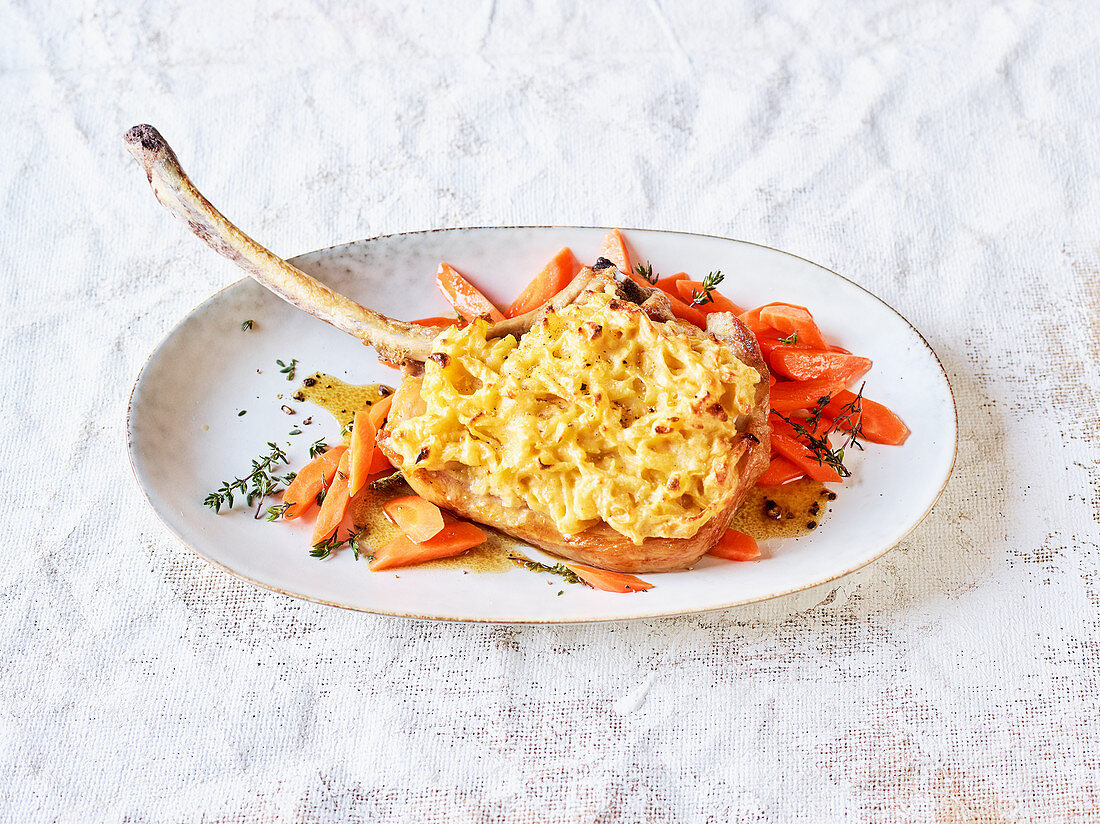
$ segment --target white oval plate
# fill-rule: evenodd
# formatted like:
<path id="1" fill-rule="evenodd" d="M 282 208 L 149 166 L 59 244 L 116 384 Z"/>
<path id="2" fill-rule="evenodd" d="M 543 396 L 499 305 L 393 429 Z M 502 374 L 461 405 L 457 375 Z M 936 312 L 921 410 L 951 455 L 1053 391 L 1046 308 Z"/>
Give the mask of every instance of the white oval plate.
<path id="1" fill-rule="evenodd" d="M 717 268 L 727 274 L 722 292 L 747 307 L 778 300 L 808 305 L 829 339 L 874 361 L 865 393 L 897 411 L 913 431 L 904 447 L 869 446 L 849 462 L 855 476 L 844 484 L 820 528 L 803 538 L 763 541 L 763 559 L 745 564 L 705 558 L 691 571 L 643 576 L 656 586 L 646 593 L 616 595 L 577 586 L 547 586 L 548 577 L 523 570 L 467 575 L 456 569 L 411 568 L 374 574 L 345 551 L 321 562 L 309 556 L 309 526 L 300 522 L 269 524 L 241 508 L 216 515 L 201 502 L 224 479 L 245 472 L 252 458 L 267 452 L 266 441 L 288 442 L 292 468 L 304 463 L 309 442 L 323 436 L 335 443 L 340 433 L 326 412 L 289 400 L 301 378 L 320 370 L 354 383 L 395 383 L 397 376 L 358 341 L 289 306 L 247 278 L 209 298 L 180 323 L 154 351 L 135 384 L 128 419 L 130 455 L 138 481 L 166 527 L 201 557 L 258 586 L 333 606 L 410 617 L 501 622 L 579 622 L 659 616 L 704 611 L 766 599 L 824 583 L 862 567 L 894 546 L 925 517 L 946 483 L 954 461 L 957 431 L 955 407 L 946 375 L 930 346 L 899 314 L 864 289 L 830 271 L 793 255 L 745 242 L 672 232 L 631 230 L 625 233 L 635 255 L 666 275 L 683 270 L 699 276 Z M 477 228 L 403 234 L 352 243 L 303 255 L 292 262 L 338 291 L 395 317 L 408 318 L 450 313 L 433 282 L 439 260 L 445 259 L 472 277 L 497 304 L 506 305 L 556 250 L 568 244 L 582 261 L 594 261 L 604 228 Z M 298 359 L 297 380 L 288 383 L 274 361 Z M 298 437 L 287 436 L 294 423 L 311 414 L 314 422 Z M 279 408 L 285 401 L 299 413 L 294 419 Z M 251 332 L 240 331 L 244 319 L 256 321 Z"/>

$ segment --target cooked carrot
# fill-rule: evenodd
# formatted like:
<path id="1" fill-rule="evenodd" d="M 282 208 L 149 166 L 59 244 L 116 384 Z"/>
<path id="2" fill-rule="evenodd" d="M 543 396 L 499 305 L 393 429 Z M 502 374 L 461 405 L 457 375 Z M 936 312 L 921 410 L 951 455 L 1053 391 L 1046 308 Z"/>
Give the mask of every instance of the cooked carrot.
<path id="1" fill-rule="evenodd" d="M 747 561 L 757 559 L 761 553 L 756 539 L 742 532 L 730 528 L 722 536 L 714 547 L 707 553 L 713 556 L 735 561 Z"/>
<path id="2" fill-rule="evenodd" d="M 823 350 L 827 348 L 826 342 L 811 313 L 804 307 L 777 302 L 761 307 L 759 316 L 762 323 L 781 333 L 780 337 L 788 337 L 793 333 L 798 333 L 798 342 L 810 348 Z"/>
<path id="3" fill-rule="evenodd" d="M 787 431 L 783 431 L 778 423 L 773 423 L 771 442 L 772 446 L 778 453 L 792 462 L 811 478 L 818 481 L 839 483 L 843 480 L 834 468 L 819 461 L 818 456 L 793 434 L 793 430 L 788 426 L 784 425 Z"/>
<path id="4" fill-rule="evenodd" d="M 757 486 L 774 486 L 784 484 L 802 477 L 805 473 L 801 468 L 780 455 L 772 458 L 768 468 L 757 480 Z"/>
<path id="5" fill-rule="evenodd" d="M 773 351 L 780 348 L 813 349 L 799 341 L 788 342 L 777 337 L 775 333 L 757 335 L 757 340 L 762 353 L 767 360 Z"/>
<path id="6" fill-rule="evenodd" d="M 766 335 L 775 331 L 761 321 L 760 316 L 763 306 L 758 308 L 746 311 L 738 317 L 758 338 L 763 335 Z"/>
<path id="7" fill-rule="evenodd" d="M 372 454 L 370 466 L 368 471 L 370 475 L 374 475 L 384 472 L 389 472 L 394 468 L 392 463 L 382 450 L 376 446 Z"/>
<path id="8" fill-rule="evenodd" d="M 698 309 L 706 314 L 713 312 L 731 312 L 738 315 L 744 314 L 744 310 L 714 289 L 710 290 L 711 301 L 696 305 Z M 674 286 L 682 300 L 691 305 L 696 294 L 702 295 L 704 291 L 702 282 L 686 279 L 682 279 L 675 282 Z"/>
<path id="9" fill-rule="evenodd" d="M 645 285 L 650 286 L 645 280 L 637 277 L 632 271 L 630 255 L 625 241 L 619 229 L 611 229 L 605 236 L 601 245 L 600 256 L 610 260 L 621 272 L 634 276 L 635 280 Z"/>
<path id="10" fill-rule="evenodd" d="M 780 375 L 796 380 L 830 380 L 848 385 L 863 375 L 872 367 L 872 361 L 866 358 L 835 352 L 789 348 L 773 350 L 770 362 L 772 369 Z"/>
<path id="11" fill-rule="evenodd" d="M 392 405 L 393 395 L 389 394 L 370 406 L 369 415 L 371 422 L 376 430 L 381 429 L 388 416 L 390 409 Z"/>
<path id="12" fill-rule="evenodd" d="M 368 567 L 372 571 L 380 571 L 455 556 L 486 541 L 486 534 L 473 524 L 465 522 L 448 523 L 434 536 L 426 541 L 417 543 L 402 535 L 377 549 Z"/>
<path id="13" fill-rule="evenodd" d="M 445 298 L 463 319 L 471 322 L 479 317 L 486 317 L 494 323 L 503 320 L 504 316 L 485 296 L 454 268 L 445 262 L 441 262 L 436 278 L 438 287 Z"/>
<path id="14" fill-rule="evenodd" d="M 655 286 L 671 294 L 676 294 L 675 289 L 675 283 L 678 281 L 688 279 L 688 275 L 684 272 L 680 272 L 673 275 L 660 278 L 657 280 Z"/>
<path id="15" fill-rule="evenodd" d="M 811 409 L 816 406 L 820 399 L 827 396 L 831 396 L 843 389 L 845 384 L 839 381 L 819 379 L 806 381 L 781 381 L 774 384 L 771 389 L 771 408 L 776 411 L 786 413 L 801 409 Z"/>
<path id="16" fill-rule="evenodd" d="M 572 571 L 587 584 L 596 589 L 615 593 L 638 592 L 650 589 L 654 586 L 632 575 L 600 569 L 575 563 L 566 563 L 565 566 Z"/>
<path id="17" fill-rule="evenodd" d="M 706 315 L 697 308 L 689 305 L 670 292 L 664 291 L 669 299 L 673 315 L 681 319 L 689 322 L 703 329 L 706 329 Z"/>
<path id="18" fill-rule="evenodd" d="M 537 308 L 555 296 L 570 283 L 581 267 L 569 247 L 563 247 L 532 280 L 520 295 L 508 308 L 505 312 L 506 317 L 511 318 Z"/>
<path id="19" fill-rule="evenodd" d="M 347 447 L 341 444 L 330 449 L 314 458 L 298 472 L 295 478 L 283 494 L 283 501 L 287 506 L 283 514 L 284 518 L 291 520 L 299 517 L 315 505 L 319 494 L 328 487 L 337 471 L 339 463 Z"/>
<path id="20" fill-rule="evenodd" d="M 392 522 L 396 524 L 412 542 L 424 542 L 438 534 L 445 526 L 441 509 L 433 503 L 417 495 L 409 495 L 392 499 L 383 504 L 383 510 Z"/>
<path id="21" fill-rule="evenodd" d="M 370 472 L 370 468 L 376 441 L 376 428 L 373 422 L 369 411 L 364 410 L 355 412 L 349 450 L 349 469 L 348 492 L 351 497 L 355 496 L 366 482 Z"/>
<path id="22" fill-rule="evenodd" d="M 311 542 L 314 546 L 327 540 L 339 526 L 346 512 L 350 499 L 348 483 L 349 477 L 349 452 L 345 451 L 341 456 L 337 470 L 329 485 L 315 523 Z"/>
<path id="23" fill-rule="evenodd" d="M 881 404 L 866 398 L 861 398 L 862 416 L 860 424 L 863 439 L 871 442 L 892 445 L 899 445 L 905 442 L 910 433 L 909 429 L 893 411 Z M 844 407 L 856 400 L 856 394 L 846 390 L 840 390 L 825 407 L 825 412 L 834 418 L 838 428 L 851 431 L 855 423 L 855 417 L 852 411 L 845 411 Z"/>
<path id="24" fill-rule="evenodd" d="M 437 326 L 446 327 L 462 325 L 462 321 L 456 318 L 451 318 L 439 316 L 432 316 L 411 321 L 412 323 L 423 326 L 432 327 Z"/>

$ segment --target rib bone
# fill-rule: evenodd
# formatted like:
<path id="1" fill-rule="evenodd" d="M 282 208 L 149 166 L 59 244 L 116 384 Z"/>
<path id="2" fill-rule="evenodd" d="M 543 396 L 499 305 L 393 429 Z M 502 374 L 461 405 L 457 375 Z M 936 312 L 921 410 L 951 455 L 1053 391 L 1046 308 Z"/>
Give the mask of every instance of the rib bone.
<path id="1" fill-rule="evenodd" d="M 354 336 L 376 349 L 382 358 L 396 364 L 408 361 L 423 361 L 430 355 L 432 342 L 441 330 L 392 319 L 335 292 L 257 243 L 222 215 L 198 190 L 183 171 L 174 152 L 158 131 L 150 125 L 137 125 L 123 136 L 128 149 L 143 167 L 158 201 L 190 227 L 191 231 L 217 252 L 238 265 L 261 284 L 288 302 Z M 488 331 L 489 336 L 522 335 L 545 307 L 493 325 Z M 555 309 L 574 301 L 587 285 L 592 270 L 586 270 L 548 304 Z"/>

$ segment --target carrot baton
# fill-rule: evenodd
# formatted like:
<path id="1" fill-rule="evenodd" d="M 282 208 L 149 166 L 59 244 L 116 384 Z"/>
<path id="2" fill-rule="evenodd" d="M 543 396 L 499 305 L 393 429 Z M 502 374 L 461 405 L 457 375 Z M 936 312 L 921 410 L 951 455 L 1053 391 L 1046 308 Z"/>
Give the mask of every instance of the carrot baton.
<path id="1" fill-rule="evenodd" d="M 777 348 L 772 351 L 770 364 L 776 373 L 785 377 L 801 381 L 816 380 L 831 380 L 847 386 L 864 375 L 872 367 L 872 361 L 869 359 L 837 352 L 791 348 Z"/>
<path id="2" fill-rule="evenodd" d="M 286 506 L 282 516 L 286 519 L 291 520 L 299 517 L 314 506 L 320 493 L 329 486 L 337 471 L 339 463 L 347 448 L 342 444 L 331 448 L 317 456 L 298 472 L 294 480 L 283 493 L 283 501 Z"/>
<path id="3" fill-rule="evenodd" d="M 565 563 L 564 565 L 580 578 L 586 584 L 596 589 L 614 593 L 642 592 L 652 588 L 654 586 L 630 574 L 610 571 L 575 563 Z"/>
<path id="4" fill-rule="evenodd" d="M 619 271 L 631 277 L 643 285 L 648 287 L 652 285 L 633 274 L 629 252 L 625 241 L 619 229 L 611 229 L 605 236 L 601 245 L 600 255 L 613 263 Z"/>
<path id="5" fill-rule="evenodd" d="M 460 273 L 448 263 L 441 261 L 436 279 L 440 290 L 445 298 L 464 320 L 470 322 L 478 318 L 484 318 L 493 322 L 504 321 L 504 315 L 475 287 Z"/>
<path id="6" fill-rule="evenodd" d="M 397 525 L 412 542 L 424 542 L 438 534 L 445 526 L 442 512 L 438 506 L 416 495 L 410 495 L 392 499 L 383 504 L 383 510 L 392 522 Z"/>
<path id="7" fill-rule="evenodd" d="M 803 469 L 786 458 L 781 456 L 777 456 L 771 459 L 769 466 L 756 482 L 756 486 L 778 486 L 803 477 L 805 473 Z"/>
<path id="8" fill-rule="evenodd" d="M 571 250 L 567 247 L 563 247 L 532 280 L 520 295 L 508 308 L 505 312 L 506 317 L 515 317 L 543 305 L 564 289 L 579 271 L 580 266 Z"/>
<path id="9" fill-rule="evenodd" d="M 329 539 L 339 526 L 345 515 L 350 499 L 348 483 L 349 479 L 349 454 L 345 451 L 341 457 L 337 471 L 328 488 L 315 524 L 311 543 L 315 546 Z"/>
<path id="10" fill-rule="evenodd" d="M 756 539 L 742 532 L 730 528 L 722 535 L 717 544 L 707 553 L 713 556 L 735 561 L 746 561 L 758 559 L 761 553 Z"/>
<path id="11" fill-rule="evenodd" d="M 455 522 L 444 526 L 442 530 L 434 536 L 423 542 L 415 542 L 403 535 L 375 550 L 374 555 L 368 566 L 371 571 L 380 571 L 456 556 L 484 542 L 487 538 L 486 534 L 476 526 L 467 522 Z"/>

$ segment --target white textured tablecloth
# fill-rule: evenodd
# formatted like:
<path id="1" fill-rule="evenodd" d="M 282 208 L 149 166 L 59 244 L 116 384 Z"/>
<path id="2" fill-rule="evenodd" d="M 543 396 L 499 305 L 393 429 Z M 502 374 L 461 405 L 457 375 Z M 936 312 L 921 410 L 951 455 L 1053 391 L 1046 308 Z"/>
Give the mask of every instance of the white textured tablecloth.
<path id="1" fill-rule="evenodd" d="M 793 822 L 1079 822 L 1100 820 L 1100 265 L 1098 5 L 1093 3 L 972 2 L 588 3 L 516 7 L 508 1 L 350 10 L 329 2 L 0 3 L 0 361 L 3 377 L 0 618 L 0 820 L 148 822 Z M 925 334 L 947 367 L 959 406 L 961 439 L 955 476 L 932 516 L 899 547 L 860 573 L 808 593 L 705 616 L 595 626 L 519 627 L 422 623 L 328 609 L 255 589 L 203 563 L 169 536 L 143 500 L 125 458 L 124 419 L 129 388 L 150 349 L 197 303 L 239 275 L 157 208 L 119 136 L 138 121 L 158 125 L 202 188 L 248 231 L 285 255 L 373 235 L 442 226 L 561 223 L 655 227 L 734 236 L 789 250 L 844 273 L 895 306 Z"/>

